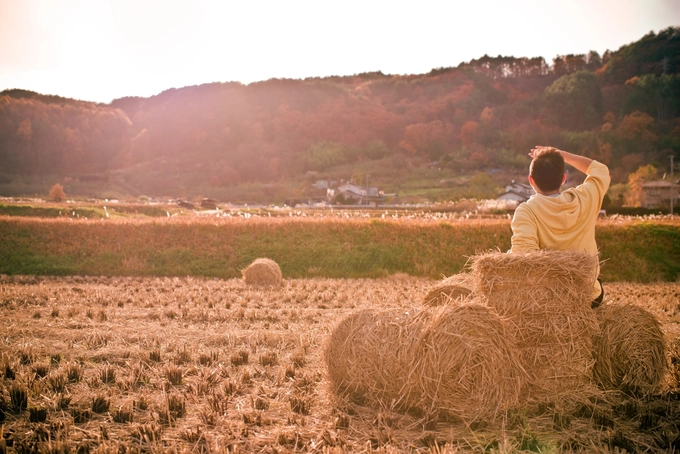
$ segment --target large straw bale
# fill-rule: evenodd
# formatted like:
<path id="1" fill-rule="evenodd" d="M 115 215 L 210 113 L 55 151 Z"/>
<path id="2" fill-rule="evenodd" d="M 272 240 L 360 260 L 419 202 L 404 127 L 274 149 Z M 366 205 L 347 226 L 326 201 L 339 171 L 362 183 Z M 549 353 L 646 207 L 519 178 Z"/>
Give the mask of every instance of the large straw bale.
<path id="1" fill-rule="evenodd" d="M 400 409 L 416 409 L 431 413 L 442 412 L 469 420 L 494 418 L 499 411 L 517 403 L 523 371 L 499 317 L 490 309 L 479 304 L 466 304 L 461 306 L 443 306 L 437 309 L 428 308 L 410 315 L 398 310 L 382 311 L 363 310 L 349 316 L 339 323 L 330 336 L 324 354 L 331 382 L 335 391 L 372 406 Z"/>
<path id="2" fill-rule="evenodd" d="M 666 365 L 664 336 L 660 323 L 654 315 L 642 308 L 629 304 L 606 304 L 595 310 L 600 324 L 600 332 L 594 339 L 595 362 L 593 373 L 594 380 L 605 389 L 616 389 L 639 395 L 648 395 L 655 391 L 663 377 Z"/>
<path id="3" fill-rule="evenodd" d="M 377 311 L 366 309 L 350 315 L 341 321 L 333 330 L 325 348 L 324 356 L 332 386 L 337 393 L 350 396 L 353 400 L 375 406 L 384 406 L 409 407 L 420 400 L 415 390 L 405 386 L 409 375 L 407 368 L 411 363 L 414 345 L 430 315 L 427 311 L 406 313 L 402 310 Z"/>
<path id="4" fill-rule="evenodd" d="M 539 296 L 554 296 L 562 300 L 579 301 L 590 301 L 592 289 L 595 282 L 595 274 L 598 264 L 598 258 L 594 255 L 573 251 L 540 250 L 535 252 L 523 253 L 490 253 L 477 255 L 471 258 L 472 280 L 474 286 L 473 291 L 477 291 L 487 296 L 492 295 L 500 297 L 499 293 L 506 291 L 511 293 L 510 297 L 521 293 L 530 297 L 539 292 Z M 510 303 L 509 311 L 514 309 L 515 303 Z"/>
<path id="5" fill-rule="evenodd" d="M 523 387 L 522 397 L 529 400 L 551 400 L 557 404 L 564 403 L 563 395 L 581 392 L 588 387 L 593 363 L 592 337 L 599 329 L 597 319 L 591 307 L 591 293 L 594 283 L 598 260 L 596 256 L 572 251 L 540 251 L 529 253 L 490 253 L 473 257 L 471 266 L 475 291 L 484 297 L 488 305 L 496 310 L 507 322 L 508 329 L 513 336 L 520 355 L 522 365 L 529 375 Z"/>
<path id="6" fill-rule="evenodd" d="M 461 273 L 449 277 L 436 283 L 423 299 L 423 304 L 434 307 L 442 305 L 460 303 L 468 300 L 472 293 L 472 275 L 468 273 Z"/>
<path id="7" fill-rule="evenodd" d="M 268 258 L 258 258 L 252 262 L 249 266 L 242 271 L 243 278 L 247 285 L 267 285 L 272 286 L 279 285 L 281 281 L 282 275 L 279 265 L 274 261 Z"/>
<path id="8" fill-rule="evenodd" d="M 460 417 L 467 421 L 479 419 L 492 419 L 501 411 L 517 404 L 524 373 L 510 336 L 506 335 L 506 330 L 502 321 L 493 309 L 475 303 L 458 306 L 443 306 L 435 311 L 418 342 L 412 366 L 411 383 L 423 397 L 425 408 L 429 405 L 431 409 Z"/>

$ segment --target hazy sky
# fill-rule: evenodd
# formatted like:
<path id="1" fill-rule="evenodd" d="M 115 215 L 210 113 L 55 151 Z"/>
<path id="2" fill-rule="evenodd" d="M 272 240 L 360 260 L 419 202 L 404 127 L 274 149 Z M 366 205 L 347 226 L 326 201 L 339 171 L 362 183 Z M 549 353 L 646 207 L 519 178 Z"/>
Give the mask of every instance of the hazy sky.
<path id="1" fill-rule="evenodd" d="M 239 81 L 245 83 L 273 78 L 299 78 L 334 75 L 345 75 L 378 70 L 391 74 L 420 74 L 435 68 L 452 66 L 485 55 L 542 56 L 549 62 L 558 54 L 613 50 L 639 39 L 646 33 L 680 25 L 680 0 L 424 0 L 404 2 L 396 0 L 266 0 L 216 1 L 130 0 L 0 0 L 0 89 L 17 88 L 105 103 L 122 96 L 151 96 L 169 88 L 219 81 Z"/>

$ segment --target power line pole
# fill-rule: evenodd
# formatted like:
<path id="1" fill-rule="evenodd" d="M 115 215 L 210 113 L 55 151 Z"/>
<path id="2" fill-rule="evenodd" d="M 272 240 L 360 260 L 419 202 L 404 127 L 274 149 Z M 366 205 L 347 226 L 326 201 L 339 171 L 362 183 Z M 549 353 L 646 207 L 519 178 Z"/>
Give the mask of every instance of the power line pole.
<path id="1" fill-rule="evenodd" d="M 670 213 L 671 217 L 673 215 L 674 207 L 674 186 L 675 184 L 673 176 L 674 165 L 673 161 L 674 159 L 674 155 L 670 155 L 670 180 L 671 184 L 670 189 Z"/>

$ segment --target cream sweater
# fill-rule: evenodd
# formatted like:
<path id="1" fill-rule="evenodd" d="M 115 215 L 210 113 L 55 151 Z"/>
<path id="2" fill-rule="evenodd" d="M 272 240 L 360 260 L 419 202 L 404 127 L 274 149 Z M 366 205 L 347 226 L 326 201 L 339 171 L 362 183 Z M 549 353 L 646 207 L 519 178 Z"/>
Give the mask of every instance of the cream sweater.
<path id="1" fill-rule="evenodd" d="M 528 201 L 519 205 L 515 211 L 511 226 L 513 234 L 511 240 L 511 252 L 529 252 L 543 249 L 564 250 L 575 250 L 594 254 L 598 253 L 595 237 L 595 225 L 601 206 L 603 198 L 610 184 L 609 170 L 606 165 L 593 160 L 586 172 L 587 177 L 581 185 L 568 189 L 556 196 L 533 195 Z M 594 281 L 593 299 L 600 295 L 600 285 Z"/>

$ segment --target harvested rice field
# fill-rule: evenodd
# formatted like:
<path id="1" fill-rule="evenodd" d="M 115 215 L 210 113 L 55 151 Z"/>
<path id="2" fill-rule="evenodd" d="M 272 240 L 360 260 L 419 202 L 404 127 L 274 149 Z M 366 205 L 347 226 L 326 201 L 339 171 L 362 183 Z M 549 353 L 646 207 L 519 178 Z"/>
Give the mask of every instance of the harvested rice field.
<path id="1" fill-rule="evenodd" d="M 3 425 L 0 452 L 101 453 L 157 452 L 321 452 L 449 453 L 464 452 L 670 452 L 680 450 L 680 350 L 680 283 L 648 284 L 605 283 L 606 303 L 630 303 L 651 313 L 659 320 L 667 342 L 667 369 L 656 392 L 642 396 L 609 391 L 596 399 L 583 399 L 579 407 L 566 409 L 556 403 L 525 403 L 503 410 L 493 419 L 463 420 L 454 415 L 398 410 L 397 406 L 372 406 L 334 394 L 324 357 L 327 340 L 340 321 L 364 309 L 406 314 L 418 312 L 436 283 L 428 279 L 396 275 L 381 279 L 283 279 L 278 287 L 253 287 L 238 279 L 71 277 L 0 276 L 0 327 L 1 343 L 0 417 Z"/>

